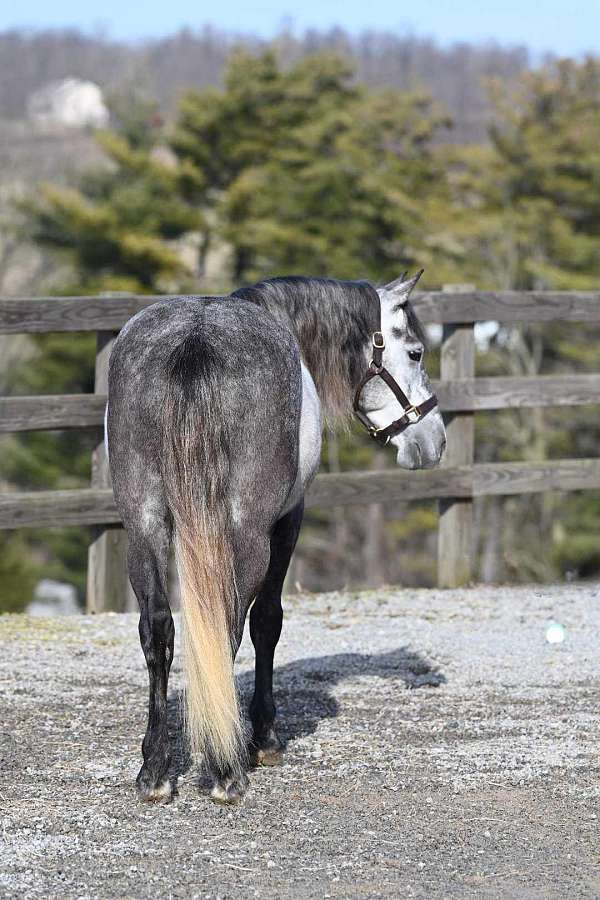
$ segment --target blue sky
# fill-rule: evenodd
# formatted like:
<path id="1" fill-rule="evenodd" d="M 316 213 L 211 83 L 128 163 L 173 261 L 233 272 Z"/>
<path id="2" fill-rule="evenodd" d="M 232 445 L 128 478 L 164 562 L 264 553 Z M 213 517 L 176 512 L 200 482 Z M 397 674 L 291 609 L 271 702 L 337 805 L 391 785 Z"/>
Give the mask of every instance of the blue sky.
<path id="1" fill-rule="evenodd" d="M 600 53 L 600 0 L 453 0 L 423 0 L 407 3 L 396 0 L 256 0 L 250 4 L 237 0 L 221 0 L 208 4 L 192 0 L 148 0 L 144 4 L 119 0 L 21 0 L 3 0 L 0 4 L 0 30 L 15 28 L 78 27 L 88 32 L 101 29 L 113 38 L 135 40 L 166 35 L 186 25 L 196 30 L 206 24 L 237 33 L 253 33 L 268 37 L 276 33 L 285 21 L 297 32 L 309 27 L 326 28 L 338 24 L 353 32 L 366 28 L 433 37 L 443 44 L 459 41 L 493 40 L 503 44 L 527 44 L 536 54 L 548 51 L 565 55 L 579 55 L 589 51 Z"/>

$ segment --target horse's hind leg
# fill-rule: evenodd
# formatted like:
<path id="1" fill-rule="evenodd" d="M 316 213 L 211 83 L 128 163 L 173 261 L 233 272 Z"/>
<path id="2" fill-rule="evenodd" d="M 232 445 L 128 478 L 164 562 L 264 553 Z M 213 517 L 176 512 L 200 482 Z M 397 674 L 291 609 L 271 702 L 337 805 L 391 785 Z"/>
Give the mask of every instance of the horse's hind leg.
<path id="1" fill-rule="evenodd" d="M 276 710 L 273 699 L 272 689 L 274 653 L 281 633 L 283 615 L 281 601 L 282 588 L 299 532 L 303 514 L 302 502 L 276 523 L 271 538 L 271 554 L 269 567 L 263 584 L 250 613 L 250 634 L 256 651 L 255 688 L 249 711 L 253 729 L 251 748 L 251 760 L 254 765 L 275 765 L 282 761 L 282 745 L 274 729 Z"/>
<path id="2" fill-rule="evenodd" d="M 268 528 L 255 521 L 248 520 L 238 523 L 232 542 L 233 546 L 237 603 L 237 620 L 233 625 L 230 636 L 234 659 L 239 648 L 243 635 L 245 620 L 249 606 L 264 582 L 269 564 L 269 539 Z M 213 782 L 211 798 L 220 803 L 238 803 L 244 796 L 250 781 L 246 773 L 247 761 L 246 748 L 240 748 L 240 755 L 236 765 L 224 766 L 209 755 L 206 757 L 207 768 Z"/>
<path id="3" fill-rule="evenodd" d="M 130 579 L 140 606 L 139 635 L 149 673 L 149 709 L 147 729 L 142 746 L 143 764 L 137 778 L 137 785 L 140 798 L 146 801 L 164 803 L 171 799 L 173 790 L 168 774 L 171 758 L 167 719 L 167 691 L 169 672 L 173 657 L 174 625 L 167 597 L 167 577 L 170 530 L 165 521 L 155 520 L 152 528 L 141 531 L 130 530 L 128 561 Z"/>

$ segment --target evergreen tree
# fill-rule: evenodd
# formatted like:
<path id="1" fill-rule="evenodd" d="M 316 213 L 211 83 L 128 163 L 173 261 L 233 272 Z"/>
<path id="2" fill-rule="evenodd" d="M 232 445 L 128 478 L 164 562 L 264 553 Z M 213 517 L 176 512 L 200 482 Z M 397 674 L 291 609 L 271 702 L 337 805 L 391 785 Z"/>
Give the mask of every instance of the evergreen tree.
<path id="1" fill-rule="evenodd" d="M 68 188 L 47 184 L 40 187 L 40 195 L 22 204 L 29 216 L 31 238 L 38 243 L 65 255 L 72 266 L 74 286 L 83 291 L 152 291 L 175 289 L 185 276 L 184 267 L 175 242 L 186 234 L 203 229 L 204 216 L 198 205 L 193 177 L 180 167 L 160 142 L 161 136 L 156 111 L 145 102 L 134 99 L 129 108 L 121 111 L 121 122 L 117 130 L 98 132 L 97 139 L 106 156 L 108 164 L 81 177 L 76 187 Z"/>
<path id="2" fill-rule="evenodd" d="M 600 61 L 590 58 L 580 64 L 569 59 L 525 75 L 515 86 L 491 82 L 490 90 L 496 104 L 489 145 L 445 150 L 451 170 L 453 203 L 442 211 L 443 226 L 453 228 L 455 244 L 461 246 L 462 272 L 482 287 L 530 290 L 595 290 L 600 278 L 600 121 Z"/>
<path id="3" fill-rule="evenodd" d="M 206 178 L 206 202 L 213 203 L 219 234 L 232 248 L 231 280 L 236 283 L 269 275 L 298 272 L 378 279 L 395 276 L 401 268 L 428 261 L 425 203 L 444 179 L 431 146 L 437 133 L 447 122 L 426 97 L 391 91 L 370 92 L 354 83 L 352 68 L 341 59 L 325 54 L 311 56 L 284 70 L 271 52 L 257 58 L 241 50 L 230 62 L 223 91 L 192 92 L 185 97 L 171 145 L 181 160 Z"/>
<path id="4" fill-rule="evenodd" d="M 69 260 L 72 282 L 64 286 L 64 294 L 122 291 L 151 292 L 178 288 L 187 275 L 174 241 L 202 226 L 203 215 L 190 200 L 190 183 L 167 154 L 157 152 L 162 133 L 154 104 L 135 96 L 115 99 L 116 129 L 97 136 L 110 164 L 82 175 L 76 187 L 41 185 L 38 193 L 21 204 L 29 224 L 29 236 Z M 3 609 L 21 609 L 30 598 L 32 588 L 40 573 L 74 583 L 83 596 L 89 529 L 30 529 L 18 534 L 0 533 L 0 587 Z M 97 438 L 89 432 L 78 430 L 17 435 L 5 442 L 0 471 L 0 477 L 22 490 L 75 488 L 89 485 L 91 450 Z M 8 380 L 7 388 L 11 393 L 28 394 L 92 392 L 96 337 L 92 334 L 51 334 L 32 337 L 33 356 L 17 367 Z M 185 197 L 179 185 L 186 179 Z"/>
<path id="5" fill-rule="evenodd" d="M 441 209 L 442 226 L 452 228 L 457 251 L 455 259 L 462 277 L 482 288 L 528 290 L 597 290 L 600 270 L 600 61 L 589 59 L 579 63 L 567 59 L 522 77 L 517 86 L 491 85 L 496 109 L 488 146 L 447 151 L 452 166 L 451 183 L 455 201 L 452 208 Z M 574 495 L 515 498 L 504 501 L 506 543 L 504 577 L 551 579 L 560 571 L 588 572 L 599 569 L 597 545 L 600 540 L 600 505 L 594 493 L 586 492 L 581 498 Z M 481 416 L 477 447 L 483 458 L 534 459 L 596 455 L 600 440 L 600 430 L 587 408 L 508 411 Z M 482 363 L 481 374 L 528 375 L 598 370 L 598 329 L 556 322 L 551 325 L 501 329 Z M 490 498 L 485 504 L 492 509 L 498 501 Z"/>

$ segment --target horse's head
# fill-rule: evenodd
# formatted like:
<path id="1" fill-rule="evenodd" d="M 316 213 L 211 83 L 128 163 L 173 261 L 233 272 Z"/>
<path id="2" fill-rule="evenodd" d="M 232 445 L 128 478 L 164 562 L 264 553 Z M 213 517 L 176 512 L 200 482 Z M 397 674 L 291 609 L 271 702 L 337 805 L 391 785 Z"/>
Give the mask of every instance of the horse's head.
<path id="1" fill-rule="evenodd" d="M 391 376 L 413 407 L 418 407 L 432 397 L 432 390 L 425 366 L 425 338 L 423 330 L 409 301 L 410 292 L 420 277 L 420 273 L 406 282 L 401 278 L 378 290 L 381 306 L 381 330 L 385 347 L 381 354 L 381 364 Z M 411 424 L 399 433 L 390 436 L 389 443 L 397 449 L 397 464 L 405 468 L 412 469 L 435 467 L 440 461 L 446 444 L 445 429 L 439 407 L 435 406 L 419 417 L 418 411 L 409 415 Z M 360 406 L 372 424 L 380 429 L 384 429 L 403 415 L 403 408 L 398 398 L 381 377 L 373 377 L 363 386 Z"/>

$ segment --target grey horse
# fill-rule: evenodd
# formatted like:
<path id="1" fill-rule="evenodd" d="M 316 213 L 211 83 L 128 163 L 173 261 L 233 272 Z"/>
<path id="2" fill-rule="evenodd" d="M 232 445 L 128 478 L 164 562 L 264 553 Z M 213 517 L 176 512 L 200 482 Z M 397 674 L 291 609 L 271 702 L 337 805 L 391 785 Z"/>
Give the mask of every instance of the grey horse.
<path id="1" fill-rule="evenodd" d="M 424 337 L 408 298 L 418 276 L 378 289 L 368 283 L 297 277 L 269 279 L 225 297 L 176 297 L 156 303 L 133 317 L 117 337 L 110 361 L 106 434 L 115 499 L 129 537 L 128 573 L 140 607 L 139 634 L 149 673 L 149 714 L 137 787 L 144 801 L 167 802 L 176 787 L 169 775 L 171 757 L 167 718 L 167 685 L 173 656 L 174 626 L 167 595 L 167 571 L 170 542 L 174 540 L 181 592 L 186 727 L 193 756 L 203 758 L 213 778 L 212 798 L 225 804 L 241 800 L 248 785 L 247 766 L 276 764 L 283 750 L 274 728 L 275 710 L 272 692 L 273 658 L 282 627 L 281 590 L 302 521 L 304 495 L 319 466 L 323 414 L 335 417 L 351 413 L 353 396 L 371 433 L 384 432 L 392 420 L 402 421 L 385 439 L 396 450 L 398 465 L 412 469 L 437 465 L 445 447 L 444 424 L 433 400 L 423 360 Z M 251 637 L 256 651 L 255 691 L 249 710 L 253 734 L 245 740 L 232 669 L 249 609 Z M 400 420 L 399 396 L 411 404 Z"/>

